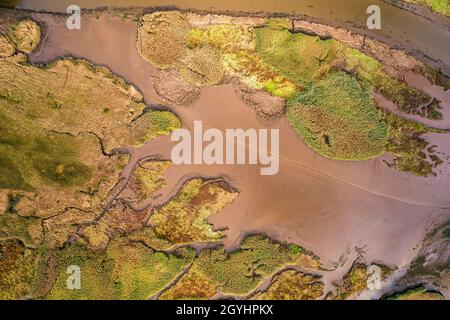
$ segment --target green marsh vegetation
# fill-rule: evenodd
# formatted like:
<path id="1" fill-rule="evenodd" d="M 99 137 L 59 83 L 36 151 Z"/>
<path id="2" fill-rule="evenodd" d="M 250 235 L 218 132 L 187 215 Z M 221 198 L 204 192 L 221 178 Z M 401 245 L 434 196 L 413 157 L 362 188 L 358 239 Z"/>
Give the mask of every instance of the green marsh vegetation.
<path id="1" fill-rule="evenodd" d="M 82 243 L 67 243 L 63 247 L 51 249 L 41 246 L 32 257 L 31 277 L 25 279 L 27 284 L 27 294 L 35 298 L 50 299 L 131 299 L 146 300 L 161 291 L 160 299 L 207 299 L 216 294 L 219 288 L 223 294 L 237 296 L 247 296 L 263 282 L 287 265 L 296 265 L 297 260 L 303 249 L 292 244 L 288 246 L 259 235 L 248 236 L 237 250 L 225 252 L 222 246 L 211 249 L 203 249 L 197 254 L 193 248 L 186 246 L 174 250 L 164 246 L 159 248 L 158 240 L 150 227 L 112 239 L 106 249 L 94 250 Z M 321 295 L 322 286 L 318 279 L 301 275 L 285 278 L 284 272 L 281 281 L 273 290 L 277 297 L 282 294 L 291 294 L 296 297 L 315 298 Z M 79 266 L 82 271 L 82 282 L 80 290 L 67 290 L 66 285 L 67 275 L 66 270 L 69 265 Z M 295 288 L 297 283 L 301 283 L 305 287 Z M 173 286 L 168 286 L 179 277 Z"/>
<path id="2" fill-rule="evenodd" d="M 209 299 L 215 295 L 217 291 L 217 287 L 210 282 L 208 278 L 199 272 L 190 270 L 176 283 L 176 285 L 163 292 L 159 298 L 161 300 L 175 300 L 179 299 L 198 300 L 204 300 Z"/>
<path id="3" fill-rule="evenodd" d="M 149 198 L 159 189 L 166 185 L 164 178 L 164 174 L 169 167 L 171 163 L 170 161 L 160 161 L 151 159 L 151 160 L 140 162 L 134 171 L 132 176 L 128 184 L 128 188 L 126 188 L 132 192 L 128 195 L 122 195 L 126 200 L 135 203 L 139 203 Z"/>
<path id="4" fill-rule="evenodd" d="M 211 249 L 202 250 L 194 261 L 192 266 L 174 286 L 170 288 L 161 295 L 160 299 L 208 299 L 215 295 L 218 290 L 225 295 L 244 297 L 252 293 L 259 285 L 287 265 L 297 265 L 304 249 L 294 244 L 285 245 L 274 241 L 262 235 L 252 235 L 245 238 L 239 248 L 227 253 L 222 246 Z M 317 279 L 306 276 L 290 275 L 291 271 L 281 272 L 281 276 L 276 278 L 274 288 L 267 294 L 252 296 L 257 299 L 263 299 L 267 296 L 271 298 L 279 298 L 283 295 L 288 295 L 292 298 L 319 298 L 324 287 Z M 299 288 L 300 283 L 305 286 Z"/>
<path id="5" fill-rule="evenodd" d="M 420 135 L 433 130 L 421 125 L 403 119 L 377 107 L 371 95 L 373 90 L 378 91 L 397 105 L 400 110 L 409 113 L 417 113 L 416 108 L 429 100 L 428 96 L 398 80 L 390 77 L 383 72 L 381 64 L 371 57 L 331 39 L 326 40 L 303 34 L 293 34 L 287 30 L 256 28 L 257 46 L 264 60 L 276 67 L 279 72 L 304 88 L 297 95 L 288 100 L 287 116 L 289 121 L 308 145 L 325 157 L 344 160 L 364 160 L 377 157 L 389 151 L 396 157 L 393 165 L 396 169 L 422 176 L 433 174 L 432 165 L 426 159 L 425 150 L 428 144 Z M 435 109 L 432 117 L 440 117 Z"/>
<path id="6" fill-rule="evenodd" d="M 384 153 L 388 137 L 388 125 L 383 120 L 382 112 L 376 108 L 372 99 L 368 85 L 360 82 L 353 77 L 341 71 L 335 71 L 329 73 L 319 80 L 308 85 L 305 90 L 289 101 L 287 115 L 289 121 L 310 147 L 329 158 L 347 160 L 364 160 L 374 158 Z"/>
<path id="7" fill-rule="evenodd" d="M 0 239 L 20 239 L 26 246 L 35 248 L 41 244 L 44 236 L 41 223 L 43 221 L 39 218 L 35 217 L 23 217 L 15 213 L 5 212 L 0 214 Z"/>

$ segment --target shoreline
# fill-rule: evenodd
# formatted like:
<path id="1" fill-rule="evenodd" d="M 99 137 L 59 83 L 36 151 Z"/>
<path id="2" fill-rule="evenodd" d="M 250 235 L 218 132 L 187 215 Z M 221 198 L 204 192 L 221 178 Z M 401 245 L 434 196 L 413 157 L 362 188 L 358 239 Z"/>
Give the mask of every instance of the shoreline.
<path id="1" fill-rule="evenodd" d="M 388 46 L 392 50 L 400 51 L 437 71 L 441 71 L 445 76 L 450 77 L 450 59 L 446 62 L 431 56 L 424 52 L 419 48 L 409 45 L 402 44 L 397 40 L 385 35 L 370 30 L 366 30 L 358 26 L 353 22 L 347 22 L 325 21 L 325 19 L 310 16 L 305 14 L 280 12 L 274 13 L 266 11 L 250 12 L 231 10 L 222 10 L 212 9 L 208 10 L 195 8 L 183 8 L 173 5 L 169 6 L 154 6 L 150 7 L 140 6 L 121 7 L 107 6 L 92 8 L 85 8 L 81 10 L 91 16 L 99 16 L 104 15 L 117 16 L 123 19 L 130 19 L 139 23 L 142 16 L 146 14 L 158 11 L 170 11 L 174 10 L 195 15 L 206 16 L 206 15 L 227 17 L 232 18 L 246 18 L 250 19 L 255 18 L 289 18 L 294 25 L 296 22 L 305 23 L 347 32 L 356 36 L 361 36 L 382 45 Z M 57 16 L 68 16 L 63 12 L 57 12 L 45 10 L 36 10 L 17 8 L 0 8 L 0 10 L 23 12 L 27 15 L 39 14 L 45 14 Z M 450 30 L 450 19 L 448 19 L 448 25 L 436 22 L 431 18 L 416 14 L 418 16 L 426 19 L 436 24 L 441 28 Z M 388 5 L 395 6 L 395 4 L 385 1 Z M 294 29 L 293 32 L 299 32 Z"/>
<path id="2" fill-rule="evenodd" d="M 445 75 L 450 76 L 450 61 L 443 61 L 424 52 L 420 48 L 407 44 L 402 41 L 380 33 L 376 31 L 366 30 L 353 21 L 338 22 L 295 12 L 271 12 L 262 10 L 253 12 L 249 12 L 237 10 L 204 9 L 189 7 L 184 8 L 176 5 L 169 5 L 167 6 L 126 6 L 122 7 L 112 6 L 101 6 L 94 8 L 83 8 L 82 11 L 90 15 L 107 14 L 121 16 L 126 19 L 133 17 L 137 22 L 145 14 L 157 11 L 165 11 L 176 10 L 182 12 L 203 15 L 211 15 L 246 18 L 262 18 L 283 17 L 291 19 L 293 22 L 296 20 L 319 24 L 338 29 L 342 29 L 372 39 L 388 46 L 392 49 L 400 50 L 437 70 L 441 70 Z M 413 14 L 429 21 L 443 29 L 450 30 L 450 19 L 428 10 L 431 15 L 427 15 L 407 10 Z M 50 10 L 34 10 L 27 8 L 16 8 L 12 9 L 4 8 L 0 8 L 3 10 L 12 10 L 21 12 L 36 13 L 42 13 L 60 16 L 67 16 L 66 12 L 58 12 Z M 390 1 L 383 1 L 390 6 L 401 8 Z M 126 16 L 121 15 L 126 13 Z"/>

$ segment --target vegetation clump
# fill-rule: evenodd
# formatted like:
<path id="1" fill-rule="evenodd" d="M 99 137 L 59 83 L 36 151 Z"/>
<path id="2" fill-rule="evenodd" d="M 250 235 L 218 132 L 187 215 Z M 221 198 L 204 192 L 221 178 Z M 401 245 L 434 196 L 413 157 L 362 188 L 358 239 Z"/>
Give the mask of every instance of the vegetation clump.
<path id="1" fill-rule="evenodd" d="M 0 60 L 0 196 L 1 298 L 90 299 L 147 299 L 161 291 L 183 274 L 188 266 L 194 265 L 171 290 L 166 290 L 162 297 L 210 298 L 220 288 L 226 293 L 247 294 L 263 281 L 286 264 L 297 264 L 304 253 L 295 245 L 285 246 L 261 236 L 248 237 L 236 252 L 228 253 L 221 247 L 203 251 L 197 259 L 192 248 L 175 248 L 176 243 L 189 244 L 200 241 L 215 241 L 222 238 L 222 232 L 213 230 L 206 219 L 238 197 L 238 192 L 221 179 L 214 180 L 190 179 L 175 197 L 154 211 L 149 225 L 147 212 L 132 210 L 127 200 L 141 202 L 164 185 L 163 174 L 170 163 L 162 161 L 140 163 L 128 186 L 135 192 L 132 197 L 108 201 L 115 190 L 120 171 L 128 159 L 116 150 L 124 146 L 138 146 L 155 137 L 180 127 L 180 120 L 169 111 L 150 110 L 144 105 L 142 95 L 132 86 L 103 67 L 97 67 L 86 61 L 65 58 L 46 66 L 36 66 L 29 63 L 25 54 L 35 49 L 36 44 L 26 36 L 35 36 L 34 23 L 12 27 L 13 34 L 3 35 L 5 46 L 13 45 L 15 55 L 5 50 Z M 220 45 L 211 44 L 187 48 L 192 53 L 191 60 L 183 60 L 188 54 L 169 53 L 157 62 L 160 52 L 147 59 L 161 66 L 175 62 L 177 70 L 198 86 L 214 84 L 221 80 L 227 71 L 219 53 Z M 70 264 L 79 266 L 82 273 L 80 290 L 67 290 L 67 268 Z M 171 20 L 164 15 L 155 15 L 155 21 L 164 29 Z M 179 28 L 175 35 L 185 47 L 185 37 Z M 286 81 L 279 77 L 271 86 L 274 92 L 282 87 L 273 84 Z M 140 39 L 148 45 L 154 30 L 146 29 L 149 39 Z M 205 52 L 205 62 L 196 59 L 200 51 Z M 238 277 L 229 277 L 236 272 Z"/>
<path id="2" fill-rule="evenodd" d="M 184 57 L 187 50 L 186 45 L 186 40 L 191 27 L 184 14 L 176 11 L 167 11 L 165 12 L 157 12 L 144 16 L 141 24 L 138 30 L 137 46 L 139 52 L 144 59 L 158 67 L 163 68 L 167 67 L 177 62 Z"/>
<path id="3" fill-rule="evenodd" d="M 24 53 L 29 54 L 37 47 L 41 40 L 41 31 L 39 25 L 35 22 L 31 20 L 27 19 L 19 22 L 19 23 L 13 26 L 9 34 L 10 39 L 15 43 L 17 50 Z"/>
<path id="4" fill-rule="evenodd" d="M 35 260 L 35 256 L 33 252 L 25 247 L 23 243 L 19 240 L 0 240 L 0 300 L 13 299 L 20 299 L 27 298 L 31 294 L 35 268 L 34 269 Z"/>
<path id="5" fill-rule="evenodd" d="M 171 163 L 170 161 L 162 161 L 151 159 L 140 162 L 135 169 L 125 190 L 121 193 L 120 198 L 136 205 L 148 199 L 159 189 L 165 185 L 164 174 L 169 167 Z"/>
<path id="6" fill-rule="evenodd" d="M 32 247 L 36 247 L 42 243 L 44 235 L 41 223 L 42 223 L 42 219 L 33 216 L 29 217 L 24 217 L 17 214 L 17 212 L 12 212 L 6 211 L 0 214 L 0 239 L 21 239 L 26 246 Z"/>
<path id="7" fill-rule="evenodd" d="M 245 27 L 239 25 L 223 24 L 216 25 L 211 25 L 205 28 L 195 28 L 191 29 L 187 39 L 187 44 L 189 48 L 209 46 L 216 48 L 221 52 L 228 53 L 236 52 L 247 49 L 251 50 L 254 46 L 252 33 Z"/>
<path id="8" fill-rule="evenodd" d="M 426 283 L 433 284 L 433 286 L 444 287 L 450 274 L 450 256 L 448 250 L 450 242 L 450 222 L 448 219 L 441 221 L 428 231 L 423 241 L 420 249 L 416 257 L 412 260 L 407 273 L 402 278 L 400 283 L 415 284 L 419 283 L 428 284 Z"/>
<path id="9" fill-rule="evenodd" d="M 8 57 L 14 54 L 15 52 L 15 47 L 14 45 L 6 36 L 0 35 L 0 59 L 3 58 Z"/>
<path id="10" fill-rule="evenodd" d="M 356 49 L 348 47 L 333 39 L 322 40 L 318 37 L 299 33 L 295 34 L 286 29 L 264 27 L 255 29 L 256 39 L 256 50 L 264 61 L 275 68 L 280 74 L 293 81 L 300 86 L 304 86 L 321 79 L 323 75 L 338 69 L 348 72 L 359 79 L 369 83 L 371 87 L 381 93 L 396 104 L 399 110 L 408 113 L 418 113 L 417 109 L 423 104 L 430 100 L 429 96 L 418 90 L 408 86 L 405 82 L 392 78 L 385 73 L 380 62 Z"/>
<path id="11" fill-rule="evenodd" d="M 143 113 L 138 119 L 134 120 L 132 125 L 134 137 L 124 143 L 130 143 L 135 145 L 141 145 L 150 140 L 160 135 L 168 135 L 173 131 L 181 127 L 181 122 L 179 118 L 173 113 L 169 111 L 155 110 L 148 110 Z"/>
<path id="12" fill-rule="evenodd" d="M 336 295 L 332 298 L 338 300 L 343 300 L 354 296 L 358 294 L 367 289 L 367 282 L 369 278 L 370 274 L 368 271 L 368 266 L 364 263 L 357 261 L 353 265 L 351 269 L 344 277 L 340 283 L 335 283 L 336 291 Z M 382 265 L 377 265 L 381 270 L 381 280 L 385 279 L 392 273 L 392 269 L 386 266 Z"/>
<path id="13" fill-rule="evenodd" d="M 209 282 L 208 278 L 202 274 L 196 271 L 189 271 L 172 287 L 163 293 L 159 298 L 161 300 L 168 300 L 187 299 L 198 300 L 209 299 L 215 295 L 217 291 L 216 286 Z"/>
<path id="14" fill-rule="evenodd" d="M 221 246 L 215 248 L 202 250 L 189 269 L 178 282 L 163 293 L 159 299 L 208 299 L 212 297 L 219 291 L 226 296 L 243 297 L 250 295 L 266 280 L 280 270 L 287 266 L 297 266 L 305 268 L 316 268 L 320 264 L 313 254 L 294 244 L 284 245 L 260 235 L 253 235 L 245 238 L 238 249 L 228 252 Z M 291 277 L 290 272 L 282 272 L 281 282 L 274 287 L 272 296 L 286 294 L 298 297 L 300 300 L 322 295 L 318 292 L 323 290 L 323 286 L 317 278 L 313 282 L 313 278 L 306 275 L 300 279 L 296 275 Z M 304 283 L 301 294 L 295 287 L 289 288 L 291 283 Z M 279 290 L 283 290 L 286 284 L 288 292 L 276 294 Z M 263 299 L 266 295 L 258 296 L 255 297 Z M 305 264 L 306 259 L 309 263 Z"/>
<path id="15" fill-rule="evenodd" d="M 189 82 L 181 76 L 178 70 L 174 68 L 168 69 L 159 70 L 156 76 L 152 79 L 154 91 L 161 99 L 169 103 L 177 105 L 189 105 L 197 100 L 200 96 L 200 88 L 197 86 Z"/>
<path id="16" fill-rule="evenodd" d="M 190 270 L 197 272 L 208 279 L 211 284 L 220 289 L 223 294 L 237 296 L 247 295 L 270 276 L 283 267 L 289 264 L 295 264 L 300 252 L 290 247 L 286 246 L 259 235 L 246 237 L 238 250 L 228 253 L 221 247 L 202 251 Z"/>
<path id="17" fill-rule="evenodd" d="M 234 190 L 223 180 L 215 180 L 191 179 L 185 183 L 177 195 L 167 203 L 153 212 L 150 222 L 155 229 L 156 234 L 160 237 L 175 243 L 187 243 L 192 242 L 215 241 L 219 240 L 223 235 L 220 231 L 215 232 L 210 224 L 206 220 L 210 215 L 220 210 L 230 203 L 238 196 L 238 192 Z"/>
<path id="18" fill-rule="evenodd" d="M 285 29 L 266 27 L 254 29 L 256 40 L 256 51 L 264 61 L 275 68 L 275 70 L 283 76 L 301 85 L 306 85 L 312 80 L 318 77 L 329 69 L 332 61 L 336 58 L 337 52 L 337 43 L 333 40 L 321 40 L 320 38 L 303 34 L 294 34 Z"/>
<path id="19" fill-rule="evenodd" d="M 267 291 L 255 295 L 252 299 L 261 300 L 315 300 L 321 297 L 323 293 L 324 285 L 319 278 L 312 276 L 303 274 L 293 270 L 287 270 L 275 276 L 275 277 Z"/>
<path id="20" fill-rule="evenodd" d="M 394 163 L 391 165 L 401 171 L 410 172 L 420 176 L 427 176 L 433 174 L 433 166 L 428 160 L 425 151 L 428 147 L 429 143 L 422 138 L 421 135 L 427 132 L 433 131 L 424 125 L 404 119 L 386 112 L 384 117 L 390 125 L 389 132 L 389 138 L 385 150 L 395 155 Z"/>
<path id="21" fill-rule="evenodd" d="M 396 294 L 393 296 L 388 298 L 388 300 L 444 300 L 444 298 L 442 294 L 438 292 L 434 291 L 430 291 L 424 287 L 420 286 L 419 287 L 412 289 L 406 291 L 401 293 Z"/>
<path id="22" fill-rule="evenodd" d="M 336 71 L 329 74 L 318 81 L 308 86 L 305 91 L 289 101 L 287 115 L 289 121 L 310 147 L 329 158 L 347 160 L 364 160 L 376 157 L 384 153 L 388 135 L 388 125 L 383 121 L 382 114 L 375 106 L 372 100 L 369 88 L 354 78 L 341 71 Z"/>
<path id="23" fill-rule="evenodd" d="M 147 299 L 160 290 L 178 275 L 189 262 L 190 256 L 187 252 L 179 252 L 175 255 L 155 251 L 138 242 L 131 242 L 127 239 L 120 237 L 111 242 L 106 250 L 98 252 L 81 245 L 70 245 L 61 250 L 49 253 L 41 259 L 54 259 L 54 270 L 41 270 L 42 274 L 56 274 L 56 280 L 44 297 L 50 299 L 100 299 L 104 300 L 115 299 Z M 82 282 L 80 290 L 67 290 L 66 285 L 67 274 L 65 269 L 70 265 L 78 265 L 82 271 Z M 45 281 L 51 281 L 51 279 L 41 279 Z"/>
<path id="24" fill-rule="evenodd" d="M 185 57 L 181 61 L 182 63 L 179 67 L 181 75 L 189 82 L 197 86 L 217 85 L 222 79 L 224 75 L 224 69 L 221 63 L 220 53 L 214 48 L 204 46 L 206 47 L 201 47 L 192 49 L 187 52 Z"/>

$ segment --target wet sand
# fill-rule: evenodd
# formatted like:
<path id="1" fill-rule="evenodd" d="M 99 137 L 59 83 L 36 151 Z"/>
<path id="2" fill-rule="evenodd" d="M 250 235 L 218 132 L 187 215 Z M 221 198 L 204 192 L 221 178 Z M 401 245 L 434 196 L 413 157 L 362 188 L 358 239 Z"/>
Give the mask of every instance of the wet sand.
<path id="1" fill-rule="evenodd" d="M 224 128 L 278 128 L 280 132 L 280 172 L 274 176 L 260 176 L 259 166 L 193 165 L 171 166 L 166 174 L 167 186 L 161 190 L 161 195 L 155 202 L 162 203 L 176 193 L 182 181 L 192 176 L 223 176 L 241 192 L 237 201 L 209 219 L 216 229 L 227 228 L 225 244 L 230 249 L 235 247 L 247 233 L 262 232 L 279 240 L 296 242 L 314 251 L 325 262 L 337 262 L 344 252 L 366 245 L 366 261 L 382 261 L 387 264 L 404 265 L 410 257 L 412 251 L 422 239 L 425 228 L 433 215 L 449 213 L 450 197 L 448 190 L 450 182 L 450 167 L 447 159 L 436 178 L 424 178 L 398 172 L 384 165 L 383 158 L 363 162 L 335 161 L 323 158 L 306 146 L 290 126 L 285 119 L 274 121 L 263 121 L 257 117 L 253 109 L 245 105 L 238 97 L 231 84 L 205 88 L 199 101 L 188 107 L 168 106 L 181 117 L 184 128 L 192 128 L 193 121 L 202 120 L 205 127 Z M 135 47 L 135 41 L 137 24 L 105 16 L 98 19 L 85 19 L 82 31 L 70 31 L 66 29 L 64 19 L 42 14 L 35 14 L 34 18 L 52 24 L 40 50 L 31 56 L 31 61 L 35 63 L 49 62 L 63 55 L 82 57 L 96 64 L 105 65 L 141 91 L 147 104 L 162 103 L 154 94 L 149 79 L 154 70 L 140 58 Z M 169 137 L 160 137 L 133 151 L 131 162 L 124 171 L 124 175 L 128 175 L 139 159 L 153 155 L 170 158 L 171 144 Z M 430 134 L 429 138 L 438 144 L 437 151 L 450 154 L 448 136 Z"/>

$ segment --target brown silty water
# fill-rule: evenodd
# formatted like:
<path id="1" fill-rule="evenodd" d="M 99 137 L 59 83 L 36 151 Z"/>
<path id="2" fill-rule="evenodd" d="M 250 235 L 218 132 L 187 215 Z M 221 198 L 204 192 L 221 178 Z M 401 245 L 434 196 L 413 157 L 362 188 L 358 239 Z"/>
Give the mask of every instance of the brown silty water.
<path id="1" fill-rule="evenodd" d="M 398 172 L 388 167 L 382 160 L 390 156 L 364 162 L 338 161 L 323 158 L 305 145 L 285 119 L 266 121 L 259 119 L 253 110 L 241 101 L 231 84 L 205 88 L 197 102 L 187 107 L 168 106 L 181 118 L 184 128 L 191 129 L 195 120 L 203 120 L 203 126 L 221 129 L 232 128 L 277 128 L 280 132 L 280 172 L 273 176 L 261 176 L 258 165 L 171 165 L 165 176 L 167 183 L 153 203 L 162 203 L 175 194 L 183 181 L 192 176 L 225 177 L 230 184 L 239 189 L 240 194 L 236 201 L 209 219 L 216 229 L 227 228 L 225 244 L 229 249 L 236 247 L 247 233 L 264 233 L 278 240 L 298 243 L 314 251 L 324 262 L 337 261 L 347 252 L 353 252 L 355 246 L 365 246 L 367 261 L 381 260 L 385 263 L 400 265 L 407 263 L 416 246 L 423 237 L 425 227 L 434 215 L 449 214 L 450 198 L 448 191 L 450 179 L 450 169 L 448 157 L 450 146 L 446 135 L 430 134 L 429 140 L 438 145 L 437 151 L 442 152 L 445 162 L 438 171 L 437 177 L 425 178 Z M 32 62 L 46 63 L 64 55 L 84 58 L 98 65 L 105 65 L 141 91 L 147 104 L 156 103 L 165 104 L 153 92 L 149 77 L 156 72 L 152 66 L 144 62 L 138 54 L 135 45 L 137 24 L 106 16 L 84 19 L 82 30 L 67 31 L 64 18 L 44 14 L 35 14 L 34 18 L 50 26 L 40 49 L 30 57 Z M 173 144 L 168 136 L 163 136 L 149 142 L 141 148 L 131 150 L 131 161 L 122 174 L 127 177 L 140 159 L 154 155 L 169 159 Z M 430 92 L 436 89 L 422 79 L 413 83 Z M 450 104 L 449 95 L 440 91 L 443 108 L 448 111 Z"/>

